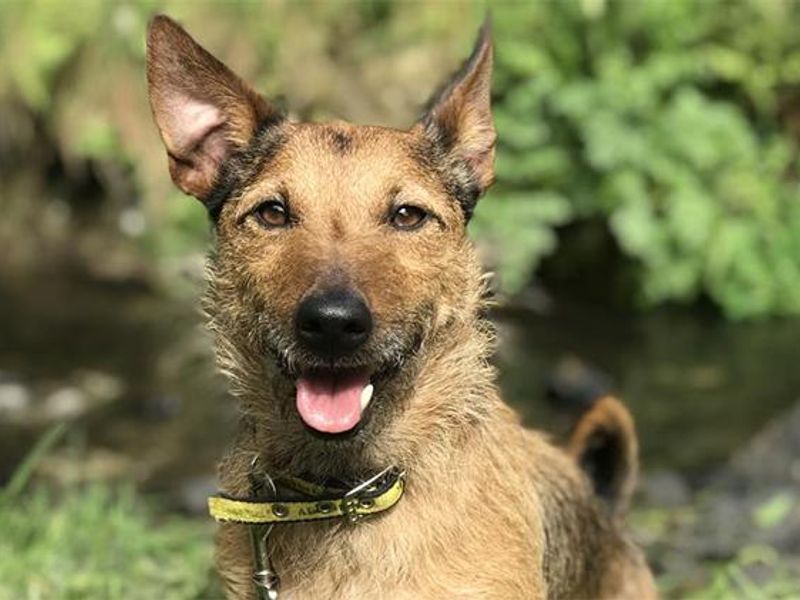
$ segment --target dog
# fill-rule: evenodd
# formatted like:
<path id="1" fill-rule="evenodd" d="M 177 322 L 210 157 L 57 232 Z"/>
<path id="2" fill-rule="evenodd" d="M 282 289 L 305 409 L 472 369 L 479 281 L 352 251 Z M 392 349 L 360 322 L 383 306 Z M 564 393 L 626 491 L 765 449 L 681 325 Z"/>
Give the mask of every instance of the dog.
<path id="1" fill-rule="evenodd" d="M 636 473 L 636 437 L 627 410 L 612 397 L 597 401 L 578 424 L 566 451 L 550 443 L 543 434 L 524 429 L 501 399 L 490 360 L 494 333 L 486 318 L 487 286 L 466 228 L 478 200 L 494 180 L 495 131 L 489 102 L 493 54 L 490 26 L 484 25 L 470 58 L 433 99 L 423 117 L 407 131 L 347 123 L 294 123 L 164 15 L 150 22 L 147 45 L 147 75 L 152 112 L 168 155 L 169 171 L 178 189 L 201 200 L 212 221 L 216 241 L 208 265 L 209 286 L 204 305 L 215 340 L 217 362 L 241 408 L 241 432 L 219 467 L 222 494 L 213 500 L 222 515 L 216 546 L 216 563 L 228 598 L 499 598 L 653 598 L 657 594 L 642 554 L 625 533 L 624 515 Z"/>

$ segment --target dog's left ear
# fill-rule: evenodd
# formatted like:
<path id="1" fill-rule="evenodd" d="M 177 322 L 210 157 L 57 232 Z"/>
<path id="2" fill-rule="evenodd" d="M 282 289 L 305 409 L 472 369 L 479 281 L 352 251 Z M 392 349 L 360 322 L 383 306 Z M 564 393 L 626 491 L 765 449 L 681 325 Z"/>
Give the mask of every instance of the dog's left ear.
<path id="1" fill-rule="evenodd" d="M 469 217 L 478 198 L 494 181 L 494 162 L 496 135 L 491 112 L 491 79 L 493 56 L 491 21 L 487 18 L 482 27 L 471 55 L 454 77 L 432 101 L 429 109 L 420 122 L 426 137 L 446 153 L 447 157 L 467 167 L 473 192 L 463 208 Z"/>
<path id="2" fill-rule="evenodd" d="M 608 395 L 594 401 L 593 406 L 579 419 L 569 438 L 567 451 L 585 471 L 597 495 L 604 503 L 614 517 L 621 519 L 627 512 L 635 486 L 638 472 L 638 441 L 633 421 L 626 407 L 613 396 Z"/>

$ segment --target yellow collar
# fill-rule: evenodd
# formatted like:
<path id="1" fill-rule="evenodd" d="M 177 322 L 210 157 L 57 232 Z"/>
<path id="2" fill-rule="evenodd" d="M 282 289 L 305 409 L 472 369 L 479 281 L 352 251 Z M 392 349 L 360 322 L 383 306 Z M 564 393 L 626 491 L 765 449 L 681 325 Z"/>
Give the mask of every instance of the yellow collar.
<path id="1" fill-rule="evenodd" d="M 248 525 L 253 552 L 254 570 L 252 577 L 257 599 L 262 600 L 277 600 L 281 580 L 273 565 L 268 544 L 271 531 L 276 524 L 302 522 L 341 518 L 353 523 L 365 516 L 383 512 L 393 507 L 401 499 L 405 488 L 404 473 L 393 467 L 388 468 L 353 488 L 320 485 L 299 478 L 287 476 L 270 477 L 266 472 L 258 478 L 255 470 L 258 460 L 256 455 L 251 464 L 251 498 L 243 499 L 232 498 L 221 494 L 210 497 L 208 503 L 210 514 L 218 521 L 243 523 Z M 270 500 L 266 501 L 261 499 L 267 486 Z"/>
<path id="2" fill-rule="evenodd" d="M 239 499 L 220 494 L 210 497 L 208 501 L 209 513 L 218 521 L 258 524 L 290 523 L 340 518 L 353 522 L 365 516 L 383 512 L 393 507 L 401 499 L 405 488 L 404 473 L 394 468 L 389 468 L 348 491 L 344 488 L 323 486 L 296 477 L 282 476 L 271 479 L 267 477 L 274 492 L 271 500 L 266 501 L 256 498 Z M 277 493 L 278 487 L 287 489 L 291 497 L 280 498 Z"/>

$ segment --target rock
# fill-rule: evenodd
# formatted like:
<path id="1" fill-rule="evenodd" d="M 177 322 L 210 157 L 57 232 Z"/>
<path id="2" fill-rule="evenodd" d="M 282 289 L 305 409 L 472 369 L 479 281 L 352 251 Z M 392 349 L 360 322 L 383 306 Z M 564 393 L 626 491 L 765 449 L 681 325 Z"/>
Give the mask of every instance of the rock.
<path id="1" fill-rule="evenodd" d="M 218 492 L 216 477 L 212 475 L 189 478 L 181 484 L 178 494 L 178 501 L 181 508 L 194 515 L 207 515 L 208 509 L 208 497 Z"/>
<path id="2" fill-rule="evenodd" d="M 666 508 L 674 508 L 687 505 L 691 502 L 691 493 L 687 482 L 679 473 L 669 470 L 657 470 L 643 475 L 639 485 L 639 492 L 645 505 Z"/>
<path id="3" fill-rule="evenodd" d="M 43 412 L 46 419 L 53 420 L 74 418 L 85 412 L 88 404 L 87 396 L 79 389 L 75 387 L 61 387 L 47 396 L 43 404 Z"/>
<path id="4" fill-rule="evenodd" d="M 161 393 L 149 396 L 145 398 L 142 408 L 143 412 L 146 417 L 155 421 L 168 420 L 176 417 L 182 412 L 183 404 L 181 397 L 175 394 Z"/>
<path id="5" fill-rule="evenodd" d="M 728 464 L 711 476 L 706 486 L 693 495 L 679 476 L 671 473 L 653 473 L 643 476 L 641 484 L 641 502 L 664 516 L 656 529 L 648 532 L 646 519 L 639 526 L 644 535 L 649 533 L 651 559 L 662 572 L 670 573 L 670 579 L 680 583 L 672 588 L 665 587 L 665 597 L 684 597 L 692 590 L 707 586 L 722 572 L 709 567 L 726 563 L 733 565 L 730 572 L 746 578 L 754 586 L 782 581 L 787 577 L 800 578 L 800 570 L 793 571 L 800 563 L 800 435 L 800 403 L 767 426 L 732 457 Z"/>
<path id="6" fill-rule="evenodd" d="M 612 392 L 616 387 L 609 376 L 574 356 L 568 356 L 561 359 L 545 381 L 547 398 L 559 408 L 577 412 L 581 412 L 591 407 L 594 401 L 603 396 Z"/>
<path id="7" fill-rule="evenodd" d="M 80 417 L 99 407 L 119 399 L 124 391 L 124 384 L 117 378 L 101 371 L 84 371 L 71 378 L 72 383 L 57 388 L 46 396 L 36 412 L 36 420 L 45 423 L 56 420 L 69 419 Z"/>
<path id="8" fill-rule="evenodd" d="M 8 381 L 0 384 L 0 416 L 10 416 L 16 418 L 30 409 L 31 403 L 31 394 L 29 389 L 22 384 Z"/>
<path id="9" fill-rule="evenodd" d="M 77 378 L 76 384 L 89 396 L 96 402 L 111 402 L 120 398 L 124 391 L 124 385 L 120 379 L 107 373 L 99 371 L 83 371 Z"/>
<path id="10" fill-rule="evenodd" d="M 100 448 L 96 448 L 80 454 L 63 453 L 59 454 L 53 453 L 42 458 L 36 468 L 37 475 L 62 485 L 73 485 L 96 481 L 125 480 L 135 480 L 141 478 L 141 467 L 129 458 L 118 452 Z"/>
<path id="11" fill-rule="evenodd" d="M 685 541 L 680 545 L 692 555 L 704 560 L 726 560 L 732 558 L 747 540 L 752 539 L 753 527 L 751 521 L 751 505 L 747 500 L 728 495 L 706 494 L 700 501 L 694 526 L 683 532 L 681 536 Z"/>
<path id="12" fill-rule="evenodd" d="M 783 486 L 790 482 L 800 486 L 800 402 L 787 413 L 774 420 L 740 451 L 735 454 L 727 466 L 717 474 L 712 485 L 738 489 L 769 488 L 775 486 Z"/>

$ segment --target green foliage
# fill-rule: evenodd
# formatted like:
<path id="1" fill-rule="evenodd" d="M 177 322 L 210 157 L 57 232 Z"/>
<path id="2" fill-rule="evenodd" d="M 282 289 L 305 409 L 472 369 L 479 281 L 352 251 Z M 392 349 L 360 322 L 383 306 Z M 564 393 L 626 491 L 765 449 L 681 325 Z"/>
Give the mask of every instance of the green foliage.
<path id="1" fill-rule="evenodd" d="M 519 288 L 543 254 L 553 250 L 551 228 L 566 221 L 598 216 L 605 219 L 621 250 L 638 265 L 640 298 L 647 305 L 695 301 L 701 294 L 712 298 L 731 318 L 800 313 L 800 192 L 796 178 L 796 145 L 779 119 L 783 90 L 797 83 L 800 48 L 793 33 L 800 24 L 800 5 L 790 2 L 677 2 L 666 0 L 643 2 L 588 1 L 535 4 L 524 11 L 503 5 L 497 7 L 496 115 L 499 137 L 498 184 L 495 196 L 480 207 L 478 233 L 496 238 L 507 286 Z M 559 219 L 529 217 L 521 205 L 537 203 L 542 192 L 559 201 Z"/>
<path id="2" fill-rule="evenodd" d="M 517 291 L 524 287 L 528 280 L 532 261 L 554 250 L 557 242 L 554 228 L 567 222 L 571 216 L 572 210 L 568 200 L 562 196 L 544 191 L 534 191 L 526 193 L 510 191 L 495 199 L 490 209 L 477 211 L 471 226 L 476 235 L 488 242 L 495 251 L 493 261 L 498 265 L 500 278 L 506 290 Z"/>
<path id="3" fill-rule="evenodd" d="M 756 508 L 753 515 L 753 519 L 756 525 L 763 529 L 774 528 L 781 524 L 790 514 L 795 504 L 794 496 L 788 493 L 783 492 L 776 494 L 760 505 Z"/>
<path id="4" fill-rule="evenodd" d="M 472 229 L 487 248 L 507 292 L 521 290 L 543 257 L 558 250 L 558 228 L 589 219 L 605 223 L 621 251 L 633 265 L 641 305 L 693 302 L 707 296 L 732 318 L 800 314 L 800 200 L 797 173 L 797 137 L 800 133 L 800 41 L 800 4 L 791 0 L 648 0 L 566 0 L 562 2 L 500 3 L 491 6 L 496 36 L 495 111 L 499 138 L 496 188 L 479 206 Z M 89 0 L 76 9 L 68 3 L 35 2 L 0 4 L 0 106 L 31 120 L 31 131 L 42 125 L 69 165 L 87 159 L 132 165 L 149 231 L 139 239 L 140 249 L 169 257 L 202 247 L 208 239 L 200 208 L 186 201 L 181 209 L 167 208 L 169 185 L 147 105 L 143 79 L 144 35 L 148 16 L 160 10 L 181 19 L 193 32 L 268 94 L 283 96 L 301 118 L 342 118 L 399 125 L 410 123 L 416 107 L 461 57 L 486 7 L 471 1 L 459 12 L 446 3 L 255 3 L 242 0 L 223 4 L 144 0 L 113 3 Z M 126 187 L 111 183 L 109 193 Z"/>
<path id="5" fill-rule="evenodd" d="M 711 569 L 711 581 L 704 588 L 682 596 L 690 600 L 727 600 L 733 598 L 749 598 L 763 600 L 781 600 L 795 597 L 800 583 L 797 572 L 783 565 L 779 553 L 769 546 L 749 546 L 742 549 L 734 559 Z"/>

